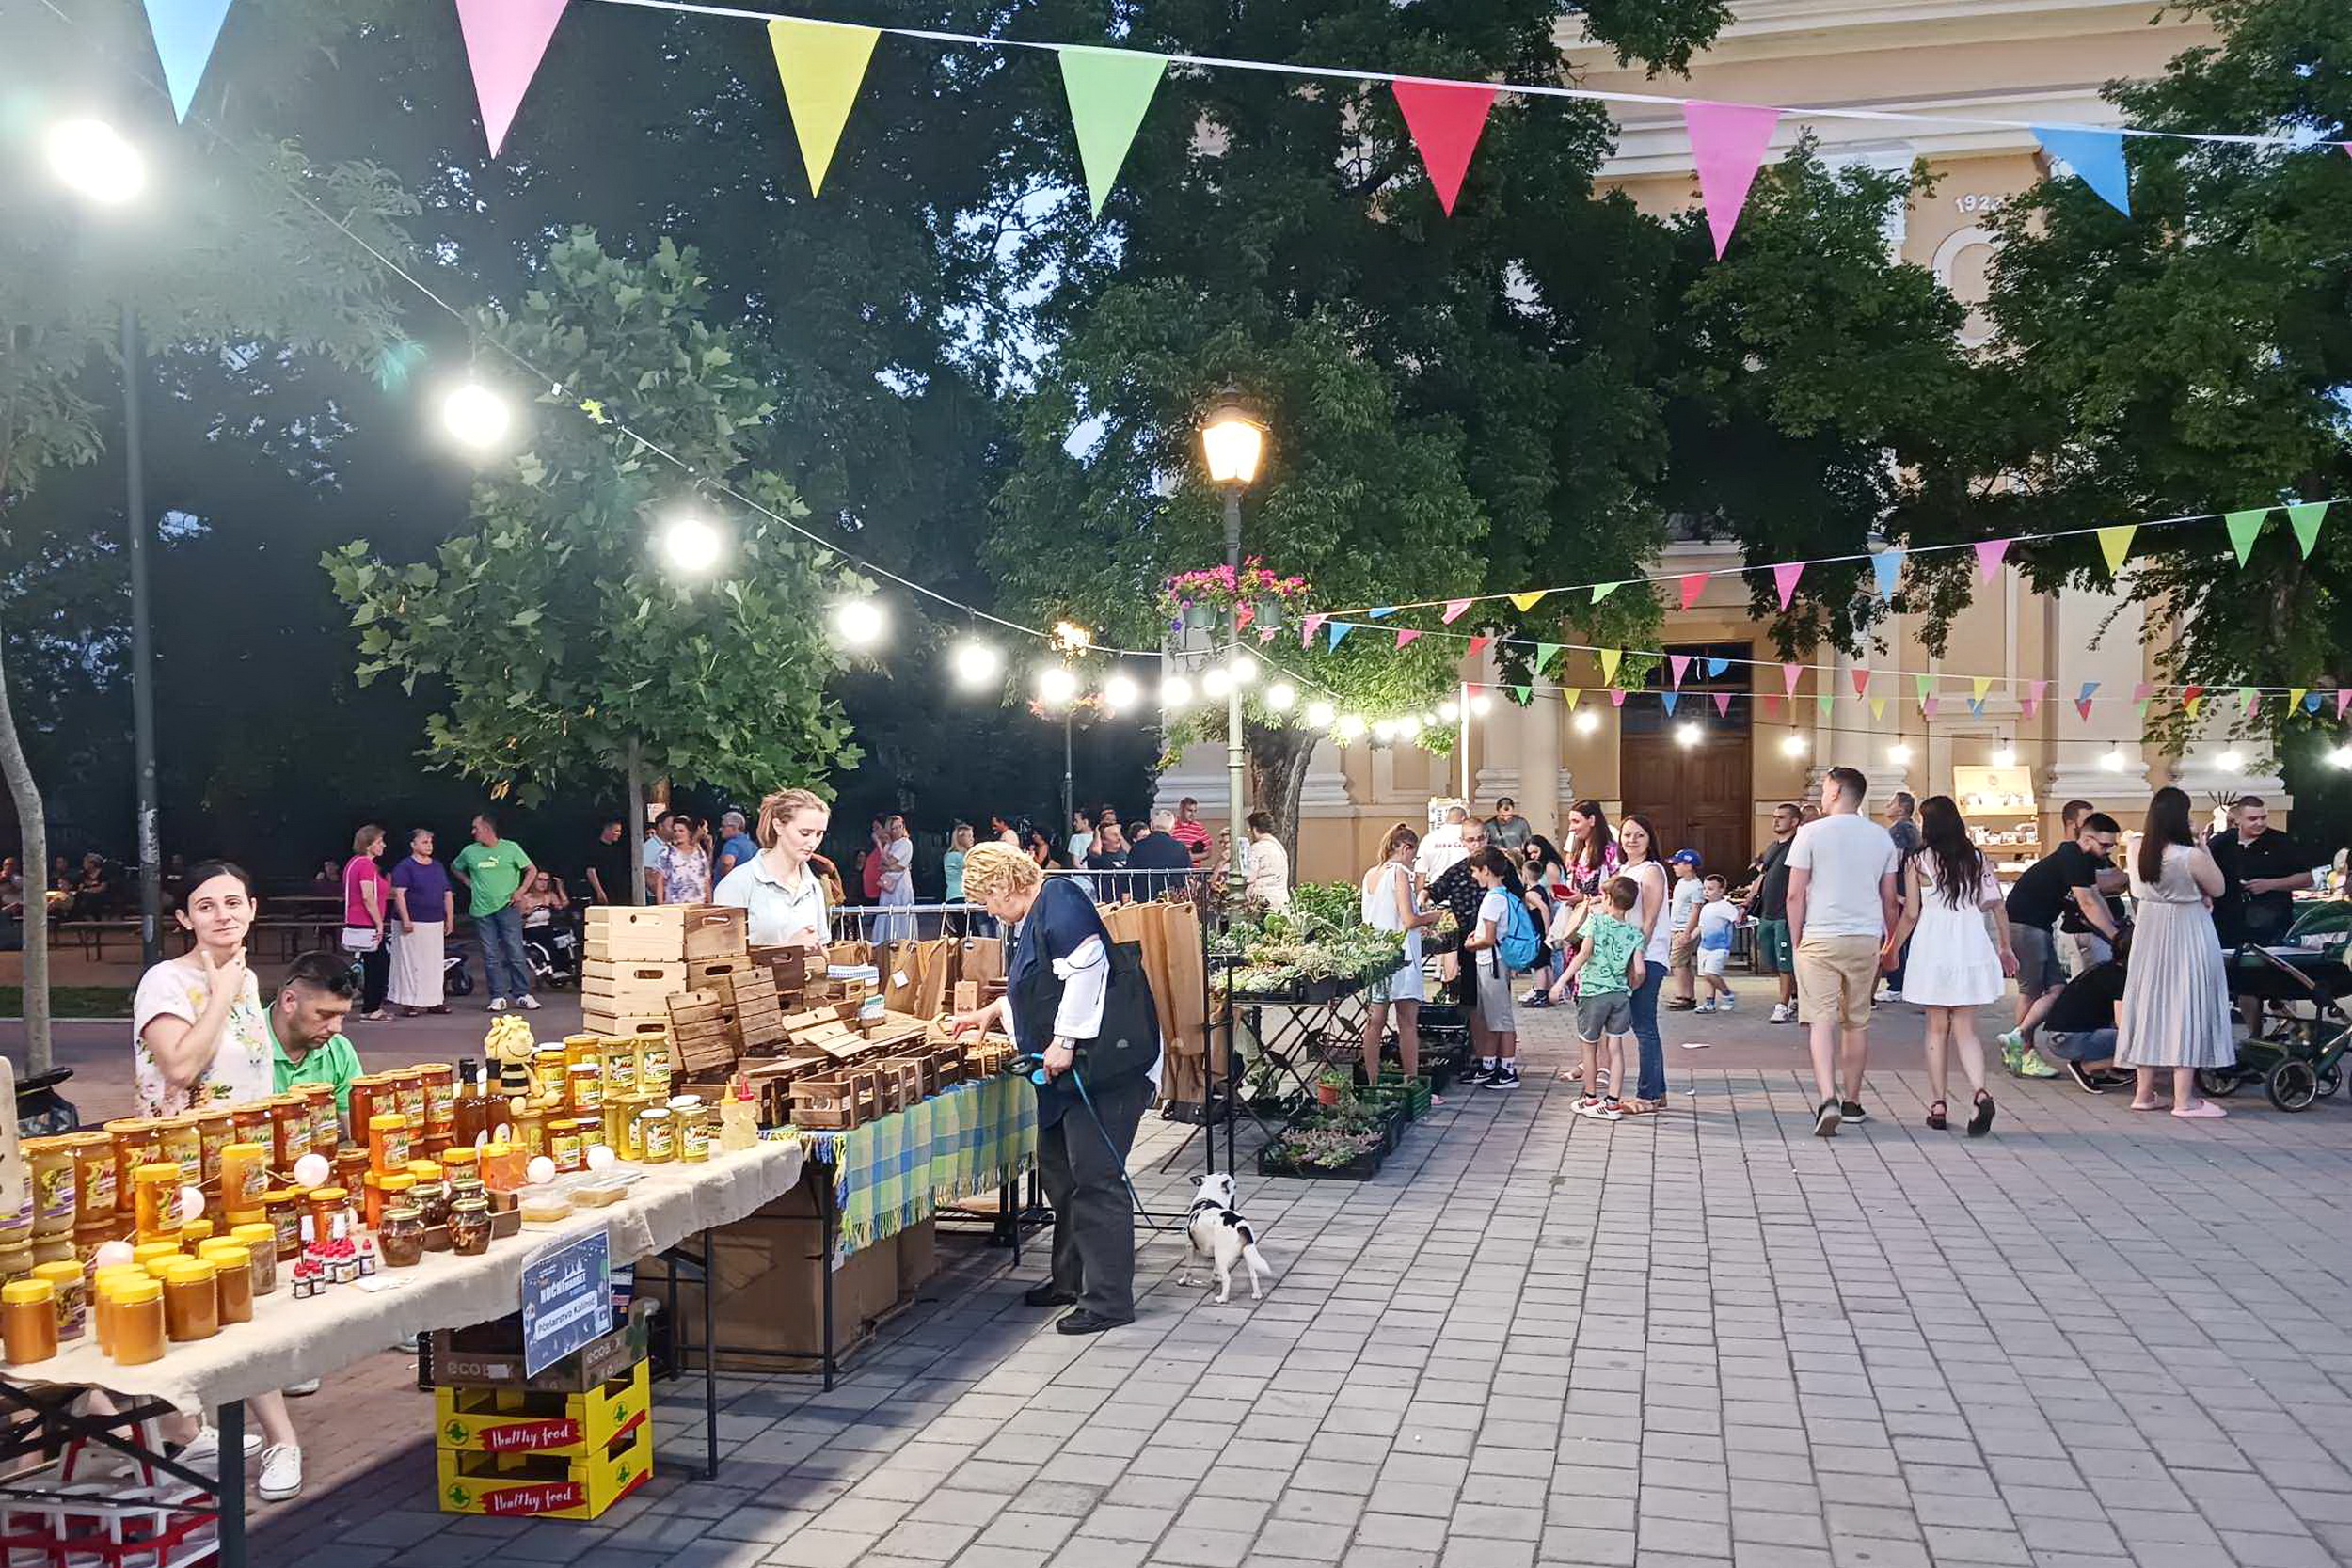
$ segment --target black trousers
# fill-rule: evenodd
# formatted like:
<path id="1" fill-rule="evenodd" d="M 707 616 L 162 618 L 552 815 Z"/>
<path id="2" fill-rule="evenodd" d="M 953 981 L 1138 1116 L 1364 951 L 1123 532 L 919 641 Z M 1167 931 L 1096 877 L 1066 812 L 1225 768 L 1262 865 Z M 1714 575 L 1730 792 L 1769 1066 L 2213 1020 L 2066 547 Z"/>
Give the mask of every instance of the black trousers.
<path id="1" fill-rule="evenodd" d="M 1092 1095 L 1092 1113 L 1083 1101 L 1073 1103 L 1058 1120 L 1039 1130 L 1040 1180 L 1056 1216 L 1052 1244 L 1052 1281 L 1059 1291 L 1076 1296 L 1081 1307 L 1100 1317 L 1125 1323 L 1134 1317 L 1134 1239 L 1124 1165 L 1142 1114 L 1154 1090 L 1148 1078 L 1140 1076 Z"/>
<path id="2" fill-rule="evenodd" d="M 389 936 L 379 940 L 374 950 L 356 955 L 361 971 L 362 993 L 358 1009 L 362 1013 L 373 1013 L 385 1007 L 388 993 L 390 960 Z"/>

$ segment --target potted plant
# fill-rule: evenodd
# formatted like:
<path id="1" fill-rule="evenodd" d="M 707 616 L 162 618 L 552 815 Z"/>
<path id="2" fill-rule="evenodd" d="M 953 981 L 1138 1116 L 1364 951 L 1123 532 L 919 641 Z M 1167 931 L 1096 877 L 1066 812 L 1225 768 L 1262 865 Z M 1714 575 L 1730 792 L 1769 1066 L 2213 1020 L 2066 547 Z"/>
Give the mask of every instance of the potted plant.
<path id="1" fill-rule="evenodd" d="M 1318 1104 L 1324 1107 L 1338 1107 L 1352 1087 L 1352 1075 L 1331 1069 L 1322 1073 L 1316 1081 L 1316 1096 Z"/>

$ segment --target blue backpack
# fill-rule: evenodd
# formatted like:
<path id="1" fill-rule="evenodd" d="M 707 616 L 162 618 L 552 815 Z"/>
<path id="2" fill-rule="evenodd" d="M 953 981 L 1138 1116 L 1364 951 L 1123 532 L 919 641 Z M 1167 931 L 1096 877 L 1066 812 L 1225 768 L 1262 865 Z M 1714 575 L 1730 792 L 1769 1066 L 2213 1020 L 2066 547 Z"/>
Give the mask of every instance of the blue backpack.
<path id="1" fill-rule="evenodd" d="M 1544 944 L 1523 898 L 1512 897 L 1509 903 L 1507 918 L 1499 936 L 1499 950 L 1502 960 L 1509 971 L 1525 972 L 1536 967 L 1544 957 Z"/>

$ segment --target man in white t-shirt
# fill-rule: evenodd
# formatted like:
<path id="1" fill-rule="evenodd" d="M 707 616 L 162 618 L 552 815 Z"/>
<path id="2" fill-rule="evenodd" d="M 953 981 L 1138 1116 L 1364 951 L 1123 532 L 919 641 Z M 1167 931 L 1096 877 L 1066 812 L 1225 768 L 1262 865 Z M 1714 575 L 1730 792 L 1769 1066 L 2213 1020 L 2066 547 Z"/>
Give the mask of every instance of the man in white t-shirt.
<path id="1" fill-rule="evenodd" d="M 1424 889 L 1469 854 L 1464 839 L 1464 827 L 1468 820 L 1467 811 L 1459 805 L 1447 808 L 1444 820 L 1423 838 L 1416 856 L 1415 870 Z"/>
<path id="2" fill-rule="evenodd" d="M 1866 1119 L 1859 1099 L 1867 1061 L 1867 1028 L 1885 936 L 1895 926 L 1898 853 L 1889 832 L 1862 813 L 1867 783 L 1856 769 L 1835 767 L 1824 776 L 1820 788 L 1821 816 L 1799 829 L 1788 852 L 1788 907 L 1801 1019 L 1807 1025 L 1818 1094 L 1816 1135 L 1834 1136 L 1841 1120 Z M 1841 1043 L 1844 1051 L 1844 1096 L 1839 1096 L 1836 1071 Z"/>

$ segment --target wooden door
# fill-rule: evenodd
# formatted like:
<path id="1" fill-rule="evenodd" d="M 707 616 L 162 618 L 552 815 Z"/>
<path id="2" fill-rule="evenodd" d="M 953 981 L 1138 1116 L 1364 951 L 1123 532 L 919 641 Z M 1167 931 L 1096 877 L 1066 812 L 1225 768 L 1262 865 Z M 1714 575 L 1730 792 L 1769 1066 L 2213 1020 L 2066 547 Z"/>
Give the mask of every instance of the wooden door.
<path id="1" fill-rule="evenodd" d="M 1677 646 L 1668 651 L 1692 656 L 1673 715 L 1649 692 L 1629 697 L 1622 715 L 1620 749 L 1620 798 L 1626 812 L 1646 816 L 1657 831 L 1661 859 L 1687 847 L 1699 852 L 1705 871 L 1722 871 L 1735 885 L 1758 847 L 1754 843 L 1752 760 L 1747 666 L 1734 661 L 1711 676 L 1707 673 L 1707 658 L 1743 659 L 1750 655 L 1747 643 Z M 1712 698 L 1718 687 L 1736 695 L 1721 711 Z M 1695 731 L 1695 743 L 1683 744 L 1685 728 Z M 1654 688 L 1667 676 L 1662 669 L 1650 678 Z"/>

